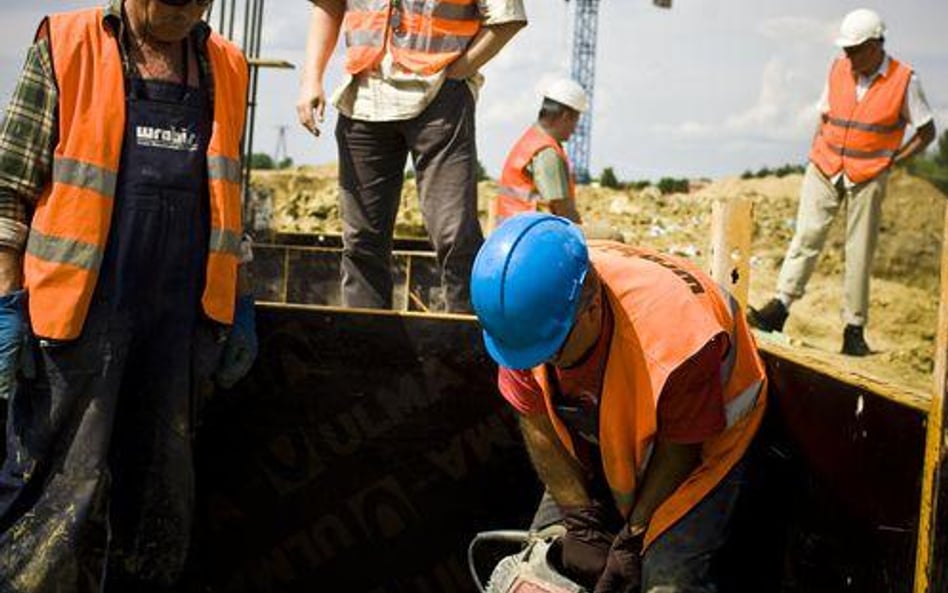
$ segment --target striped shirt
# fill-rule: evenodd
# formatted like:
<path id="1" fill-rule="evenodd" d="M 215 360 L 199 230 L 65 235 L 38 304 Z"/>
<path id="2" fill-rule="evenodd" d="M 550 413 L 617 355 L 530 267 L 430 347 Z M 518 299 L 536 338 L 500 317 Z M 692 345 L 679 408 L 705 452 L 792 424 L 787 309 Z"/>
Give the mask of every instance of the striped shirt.
<path id="1" fill-rule="evenodd" d="M 399 121 L 416 117 L 428 106 L 437 94 L 445 79 L 445 69 L 430 75 L 417 74 L 401 68 L 393 61 L 391 53 L 387 51 L 378 67 L 354 76 L 346 74 L 343 84 L 332 94 L 332 103 L 341 114 L 352 119 L 364 121 Z M 513 22 L 527 22 L 522 0 L 477 0 L 483 26 L 490 26 Z M 479 72 L 466 82 L 476 98 L 484 79 Z"/>
<path id="2" fill-rule="evenodd" d="M 51 180 L 53 154 L 58 141 L 58 91 L 53 69 L 50 45 L 47 38 L 40 36 L 27 51 L 26 60 L 0 126 L 0 245 L 22 251 L 26 240 L 30 215 L 33 207 Z M 122 0 L 109 0 L 104 9 L 103 19 L 108 27 L 115 31 L 127 74 L 133 72 L 124 47 L 125 34 L 122 13 Z M 202 21 L 192 32 L 191 37 L 198 50 L 198 61 L 202 82 L 208 85 L 208 91 L 213 97 L 213 86 L 209 60 L 204 51 L 206 41 L 210 33 L 210 27 Z"/>

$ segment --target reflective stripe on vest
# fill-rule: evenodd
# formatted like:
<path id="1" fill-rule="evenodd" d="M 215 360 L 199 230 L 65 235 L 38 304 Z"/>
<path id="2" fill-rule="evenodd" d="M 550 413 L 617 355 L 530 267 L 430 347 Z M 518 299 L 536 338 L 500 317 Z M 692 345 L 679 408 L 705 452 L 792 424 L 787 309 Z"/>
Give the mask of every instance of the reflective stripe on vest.
<path id="1" fill-rule="evenodd" d="M 569 170 L 568 158 L 560 143 L 542 129 L 538 123 L 529 127 L 513 146 L 505 162 L 498 185 L 498 193 L 492 202 L 494 226 L 498 225 L 517 213 L 539 210 L 544 199 L 537 190 L 533 177 L 527 170 L 534 157 L 542 150 L 549 148 L 554 150 Z M 572 176 L 569 172 L 569 198 L 573 199 L 576 193 Z"/>
<path id="2" fill-rule="evenodd" d="M 394 62 L 405 69 L 419 74 L 428 75 L 438 72 L 458 57 L 469 45 L 481 28 L 481 17 L 477 0 L 403 0 L 397 12 L 388 0 L 347 0 L 343 26 L 346 42 L 346 69 L 352 75 L 377 66 L 381 61 L 388 46 Z"/>
<path id="3" fill-rule="evenodd" d="M 861 100 L 856 101 L 856 86 L 850 62 L 847 58 L 839 58 L 834 62 L 829 79 L 829 111 L 825 116 L 810 153 L 810 159 L 828 179 L 842 171 L 853 183 L 860 183 L 875 177 L 889 167 L 902 142 L 907 123 L 902 116 L 902 107 L 912 72 L 910 68 L 891 58 L 886 73 L 877 77 Z"/>
<path id="4" fill-rule="evenodd" d="M 730 383 L 737 360 L 738 348 L 734 346 L 738 341 L 738 333 L 739 329 L 736 322 L 741 316 L 741 309 L 738 301 L 727 289 L 716 283 L 719 294 L 727 304 L 731 319 L 731 323 L 728 335 L 730 345 L 727 354 L 721 364 L 721 379 L 722 387 L 726 387 Z M 730 428 L 742 420 L 754 409 L 764 381 L 760 379 L 751 383 L 736 396 L 725 402 L 725 428 Z"/>
<path id="5" fill-rule="evenodd" d="M 729 336 L 730 349 L 722 363 L 726 429 L 702 443 L 702 465 L 653 513 L 646 536 L 646 546 L 688 512 L 706 496 L 744 454 L 761 421 L 766 401 L 766 383 L 763 365 L 739 307 L 715 282 L 690 262 L 622 244 L 603 241 L 589 241 L 590 258 L 602 280 L 615 321 L 600 401 L 600 449 L 605 474 L 616 504 L 623 516 L 627 516 L 634 504 L 637 487 L 652 456 L 657 426 L 658 401 L 670 373 L 722 332 Z M 574 452 L 572 440 L 564 424 L 554 415 L 553 394 L 545 365 L 534 369 L 534 375 L 543 389 L 547 411 L 561 441 L 570 453 Z M 668 323 L 671 318 L 681 330 L 673 332 L 674 338 L 669 340 Z"/>
<path id="6" fill-rule="evenodd" d="M 36 204 L 24 258 L 24 282 L 29 295 L 30 318 L 35 335 L 55 339 L 74 339 L 80 335 L 101 266 L 108 237 L 125 128 L 124 72 L 118 44 L 111 29 L 105 25 L 101 8 L 51 15 L 39 30 L 47 30 L 58 89 L 58 143 L 55 150 L 51 181 Z M 215 81 L 214 124 L 208 152 L 210 245 L 202 305 L 208 317 L 225 324 L 232 323 L 236 288 L 236 275 L 241 229 L 239 146 L 243 130 L 248 76 L 246 62 L 237 48 L 212 32 L 205 46 Z"/>

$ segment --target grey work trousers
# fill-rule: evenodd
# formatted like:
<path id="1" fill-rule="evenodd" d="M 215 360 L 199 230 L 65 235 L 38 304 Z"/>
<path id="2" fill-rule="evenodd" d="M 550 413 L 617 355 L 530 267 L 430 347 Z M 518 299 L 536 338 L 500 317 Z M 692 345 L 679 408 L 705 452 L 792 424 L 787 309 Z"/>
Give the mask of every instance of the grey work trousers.
<path id="1" fill-rule="evenodd" d="M 793 300 L 802 296 L 824 245 L 830 226 L 844 200 L 847 216 L 846 229 L 843 316 L 845 323 L 864 327 L 868 320 L 869 294 L 871 268 L 877 244 L 882 202 L 885 195 L 888 172 L 850 188 L 833 185 L 814 164 L 810 163 L 806 170 L 801 190 L 796 223 L 796 228 L 778 278 L 777 292 Z"/>
<path id="2" fill-rule="evenodd" d="M 342 299 L 345 307 L 390 308 L 392 303 L 391 257 L 394 226 L 399 206 L 407 156 L 412 156 L 424 222 L 437 255 L 447 311 L 470 312 L 469 279 L 473 258 L 484 240 L 477 215 L 476 156 L 473 96 L 464 81 L 446 80 L 432 103 L 417 117 L 405 121 L 369 122 L 340 116 L 336 130 L 339 155 L 339 171 L 344 248 L 342 262 Z"/>

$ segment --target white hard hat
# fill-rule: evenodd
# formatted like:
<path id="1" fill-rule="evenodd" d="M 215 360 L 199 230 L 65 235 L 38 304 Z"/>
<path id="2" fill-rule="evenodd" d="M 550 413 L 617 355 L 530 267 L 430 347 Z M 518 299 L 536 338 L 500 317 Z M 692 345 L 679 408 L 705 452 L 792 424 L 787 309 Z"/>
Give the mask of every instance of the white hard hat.
<path id="1" fill-rule="evenodd" d="M 567 106 L 579 112 L 585 112 L 588 108 L 588 97 L 585 91 L 580 84 L 573 80 L 568 78 L 561 78 L 555 80 L 545 87 L 542 97 L 547 98 Z"/>
<path id="2" fill-rule="evenodd" d="M 885 26 L 880 16 L 873 10 L 861 8 L 849 12 L 844 18 L 840 27 L 840 34 L 834 43 L 839 47 L 844 48 L 857 46 L 870 39 L 879 39 L 885 34 Z"/>

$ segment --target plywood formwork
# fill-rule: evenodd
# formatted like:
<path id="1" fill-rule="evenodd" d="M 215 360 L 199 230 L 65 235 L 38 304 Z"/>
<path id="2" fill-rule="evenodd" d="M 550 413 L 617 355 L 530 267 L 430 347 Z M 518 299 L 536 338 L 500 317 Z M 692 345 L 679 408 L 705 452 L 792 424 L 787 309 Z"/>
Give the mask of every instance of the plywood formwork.
<path id="1" fill-rule="evenodd" d="M 495 390 L 495 367 L 483 350 L 473 317 L 390 312 L 367 312 L 300 305 L 270 305 L 258 310 L 263 353 L 250 376 L 234 392 L 220 394 L 206 406 L 199 450 L 202 514 L 200 579 L 217 591 L 308 591 L 327 583 L 346 583 L 346 591 L 474 591 L 463 562 L 467 542 L 478 530 L 526 527 L 541 489 L 526 459 L 513 416 Z M 764 353 L 772 386 L 772 406 L 753 453 L 754 464 L 722 573 L 727 591 L 911 591 L 926 418 L 919 401 L 898 390 L 882 393 L 871 381 L 839 377 L 771 348 Z"/>

